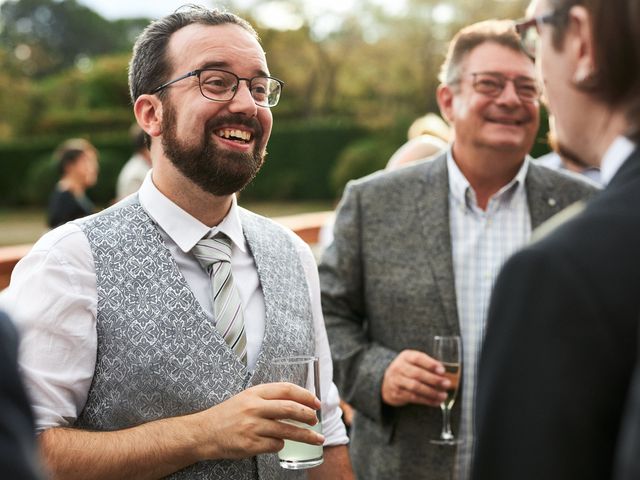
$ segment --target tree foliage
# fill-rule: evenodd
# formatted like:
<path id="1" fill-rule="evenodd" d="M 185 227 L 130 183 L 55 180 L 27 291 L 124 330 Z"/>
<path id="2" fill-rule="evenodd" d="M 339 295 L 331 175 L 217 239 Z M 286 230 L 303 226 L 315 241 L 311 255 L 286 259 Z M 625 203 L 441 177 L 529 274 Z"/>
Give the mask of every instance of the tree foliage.
<path id="1" fill-rule="evenodd" d="M 148 20 L 133 20 L 110 22 L 75 0 L 11 0 L 3 3 L 0 7 L 1 28 L 0 33 L 0 42 L 5 49 L 16 54 L 20 60 L 19 65 L 24 73 L 37 78 L 68 68 L 86 58 L 129 50 L 134 37 L 146 24 Z"/>

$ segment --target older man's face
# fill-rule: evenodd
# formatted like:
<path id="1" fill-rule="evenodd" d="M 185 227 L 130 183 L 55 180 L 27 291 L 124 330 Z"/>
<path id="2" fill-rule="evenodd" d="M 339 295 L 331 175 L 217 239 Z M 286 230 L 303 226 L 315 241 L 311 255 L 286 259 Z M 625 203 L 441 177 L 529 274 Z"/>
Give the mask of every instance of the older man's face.
<path id="1" fill-rule="evenodd" d="M 518 93 L 514 81 L 521 85 L 531 85 L 535 92 L 535 70 L 533 62 L 525 54 L 492 42 L 486 42 L 473 49 L 467 56 L 462 65 L 462 76 L 459 85 L 445 86 L 452 93 L 442 98 L 451 98 L 440 106 L 453 125 L 455 133 L 454 149 L 476 150 L 483 149 L 494 151 L 510 152 L 519 162 L 532 147 L 539 123 L 539 107 L 537 99 L 523 100 Z M 507 79 L 503 91 L 495 97 L 484 94 L 473 83 L 479 79 L 478 74 L 488 74 Z"/>

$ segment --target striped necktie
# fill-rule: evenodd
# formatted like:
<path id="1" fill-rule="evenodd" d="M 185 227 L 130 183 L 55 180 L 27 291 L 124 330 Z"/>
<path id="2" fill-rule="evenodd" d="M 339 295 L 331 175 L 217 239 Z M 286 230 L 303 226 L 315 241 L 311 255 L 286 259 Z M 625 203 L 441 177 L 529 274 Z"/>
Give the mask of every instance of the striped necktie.
<path id="1" fill-rule="evenodd" d="M 231 269 L 231 241 L 225 234 L 218 234 L 213 239 L 201 239 L 192 250 L 196 258 L 211 278 L 212 293 L 214 310 L 214 316 L 216 328 L 228 345 L 238 356 L 245 365 L 247 353 L 245 329 L 241 299 L 233 280 Z"/>

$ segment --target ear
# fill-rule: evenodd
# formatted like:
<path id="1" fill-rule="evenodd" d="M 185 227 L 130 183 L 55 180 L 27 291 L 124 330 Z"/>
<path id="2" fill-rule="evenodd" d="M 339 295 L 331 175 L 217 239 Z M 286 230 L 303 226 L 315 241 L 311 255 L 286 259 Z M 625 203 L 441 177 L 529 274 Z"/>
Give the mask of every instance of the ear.
<path id="1" fill-rule="evenodd" d="M 569 25 L 567 35 L 567 42 L 566 47 L 569 48 L 574 60 L 575 64 L 572 80 L 577 86 L 586 85 L 592 80 L 597 70 L 595 63 L 594 53 L 593 36 L 589 11 L 585 8 L 581 6 L 573 6 L 569 12 Z"/>
<path id="2" fill-rule="evenodd" d="M 454 96 L 451 85 L 440 84 L 437 89 L 436 96 L 439 107 L 441 114 L 447 122 L 452 123 L 454 119 L 453 108 L 453 100 Z"/>
<path id="3" fill-rule="evenodd" d="M 134 112 L 137 122 L 146 133 L 152 137 L 158 137 L 162 132 L 162 118 L 163 112 L 162 103 L 156 95 L 143 94 L 138 97 L 134 104 Z"/>

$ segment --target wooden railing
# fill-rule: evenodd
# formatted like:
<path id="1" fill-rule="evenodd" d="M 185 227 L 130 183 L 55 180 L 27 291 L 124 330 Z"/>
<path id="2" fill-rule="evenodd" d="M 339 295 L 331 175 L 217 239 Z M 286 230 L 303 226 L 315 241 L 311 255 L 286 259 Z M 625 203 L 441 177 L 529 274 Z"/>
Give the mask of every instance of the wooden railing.
<path id="1" fill-rule="evenodd" d="M 325 223 L 327 218 L 332 213 L 329 211 L 277 217 L 272 219 L 291 229 L 303 239 L 307 244 L 314 245 L 318 243 L 319 233 L 321 226 Z M 31 244 L 6 247 L 0 247 L 0 290 L 6 288 L 9 283 L 12 270 L 20 259 L 29 252 Z"/>

